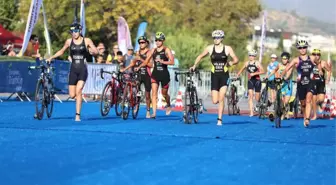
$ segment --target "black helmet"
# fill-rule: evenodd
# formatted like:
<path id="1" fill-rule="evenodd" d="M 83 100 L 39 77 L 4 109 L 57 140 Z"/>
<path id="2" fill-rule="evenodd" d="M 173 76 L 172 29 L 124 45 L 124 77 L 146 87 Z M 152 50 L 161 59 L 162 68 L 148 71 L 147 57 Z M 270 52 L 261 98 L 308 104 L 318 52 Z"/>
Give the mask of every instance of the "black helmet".
<path id="1" fill-rule="evenodd" d="M 284 52 L 281 54 L 281 58 L 288 59 L 290 59 L 290 54 L 288 52 Z"/>
<path id="2" fill-rule="evenodd" d="M 138 38 L 138 42 L 139 44 L 140 40 L 143 40 L 147 42 L 148 44 L 149 42 L 149 41 L 146 36 L 141 36 Z"/>
<path id="3" fill-rule="evenodd" d="M 78 23 L 77 22 L 73 22 L 70 26 L 70 31 L 75 30 L 80 30 L 81 31 L 82 30 L 82 26 Z"/>

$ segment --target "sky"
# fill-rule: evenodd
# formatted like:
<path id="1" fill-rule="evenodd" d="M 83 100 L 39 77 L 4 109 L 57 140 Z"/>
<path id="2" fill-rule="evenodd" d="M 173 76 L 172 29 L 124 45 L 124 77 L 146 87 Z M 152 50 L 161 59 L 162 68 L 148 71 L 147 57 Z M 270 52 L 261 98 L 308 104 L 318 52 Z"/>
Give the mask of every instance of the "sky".
<path id="1" fill-rule="evenodd" d="M 317 20 L 336 24 L 336 0 L 261 0 L 261 1 L 265 7 L 278 10 L 295 10 L 298 14 L 299 15 L 311 17 Z"/>

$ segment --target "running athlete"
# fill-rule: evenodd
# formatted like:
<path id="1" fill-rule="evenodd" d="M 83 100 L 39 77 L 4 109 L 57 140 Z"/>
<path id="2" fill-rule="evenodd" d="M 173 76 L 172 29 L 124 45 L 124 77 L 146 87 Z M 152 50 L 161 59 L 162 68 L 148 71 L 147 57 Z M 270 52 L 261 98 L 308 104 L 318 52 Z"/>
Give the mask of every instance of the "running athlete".
<path id="1" fill-rule="evenodd" d="M 323 73 L 319 80 L 316 80 L 316 91 L 314 95 L 313 96 L 313 115 L 312 120 L 315 120 L 317 117 L 317 104 L 321 108 L 325 98 L 326 90 L 326 84 L 328 84 L 330 80 L 331 75 L 331 71 L 330 67 L 325 60 L 321 60 L 321 51 L 318 49 L 314 49 L 312 53 L 313 56 L 316 56 L 317 60 L 317 64 L 321 64 L 321 66 Z M 327 71 L 327 76 L 326 74 Z"/>
<path id="2" fill-rule="evenodd" d="M 249 61 L 245 62 L 244 66 L 241 69 L 237 74 L 238 78 L 242 72 L 246 69 L 248 73 L 248 95 L 249 99 L 248 100 L 250 112 L 250 116 L 251 118 L 254 114 L 253 105 L 253 90 L 255 93 L 255 98 L 258 103 L 260 98 L 261 84 L 260 75 L 265 73 L 263 68 L 261 64 L 257 61 L 256 62 L 257 51 L 253 50 L 248 52 L 249 57 Z"/>
<path id="3" fill-rule="evenodd" d="M 229 75 L 228 66 L 234 65 L 238 63 L 238 59 L 235 54 L 231 46 L 225 45 L 222 42 L 225 36 L 224 31 L 220 30 L 216 30 L 212 32 L 212 37 L 214 40 L 214 44 L 207 46 L 205 50 L 197 57 L 194 64 L 189 70 L 195 70 L 196 66 L 200 62 L 202 58 L 209 54 L 211 61 L 212 65 L 211 76 L 211 90 L 212 100 L 215 105 L 219 103 L 218 112 L 217 125 L 220 126 L 222 125 L 222 115 L 224 110 L 224 106 L 225 96 L 227 90 Z M 233 61 L 228 62 L 228 57 L 231 56 Z"/>
<path id="4" fill-rule="evenodd" d="M 271 57 L 271 61 L 268 66 L 267 69 L 267 73 L 266 78 L 267 78 L 269 83 L 269 87 L 271 90 L 271 104 L 273 104 L 275 100 L 276 95 L 275 88 L 275 83 L 274 85 L 273 81 L 275 77 L 275 69 L 278 67 L 279 63 L 277 60 L 277 56 L 276 54 L 272 54 Z"/>
<path id="5" fill-rule="evenodd" d="M 81 34 L 82 27 L 79 23 L 75 22 L 70 25 L 70 32 L 73 38 L 67 39 L 62 49 L 60 50 L 46 61 L 50 61 L 54 59 L 63 55 L 67 48 L 70 48 L 71 66 L 69 76 L 69 94 L 71 98 L 76 98 L 76 115 L 75 120 L 80 122 L 80 117 L 82 102 L 82 91 L 84 87 L 88 75 L 86 63 L 87 64 L 86 58 L 90 55 L 88 54 L 97 55 L 98 51 L 90 38 L 84 38 Z"/>
<path id="6" fill-rule="evenodd" d="M 281 62 L 275 70 L 276 71 L 275 75 L 277 78 L 280 77 L 284 76 L 284 78 L 285 82 L 282 85 L 281 89 L 281 93 L 283 96 L 282 100 L 284 105 L 286 114 L 283 114 L 281 119 L 288 118 L 289 105 L 289 101 L 292 95 L 292 90 L 293 86 L 292 79 L 292 74 L 293 68 L 289 69 L 285 75 L 285 70 L 289 63 L 290 55 L 288 52 L 284 52 L 281 54 L 282 64 Z"/>
<path id="7" fill-rule="evenodd" d="M 296 44 L 297 49 L 299 50 L 300 56 L 293 59 L 289 65 L 286 68 L 283 74 L 286 74 L 295 64 L 298 75 L 297 80 L 297 84 L 298 94 L 301 106 L 301 110 L 303 111 L 304 119 L 304 126 L 308 128 L 310 120 L 310 115 L 312 99 L 312 94 L 310 91 L 311 79 L 311 75 L 313 71 L 313 69 L 315 65 L 316 57 L 311 55 L 310 56 L 307 54 L 308 42 L 304 40 L 299 40 Z M 320 65 L 317 66 L 320 67 Z"/>
<path id="8" fill-rule="evenodd" d="M 158 95 L 158 88 L 161 83 L 161 89 L 162 95 L 165 99 L 167 103 L 166 115 L 170 115 L 171 112 L 170 97 L 168 94 L 169 85 L 170 81 L 170 75 L 168 69 L 168 65 L 174 65 L 174 57 L 171 51 L 172 50 L 165 46 L 163 44 L 165 40 L 165 35 L 161 32 L 157 32 L 155 38 L 157 48 L 152 48 L 147 55 L 146 60 L 134 69 L 137 71 L 143 67 L 148 66 L 152 66 L 153 70 L 151 75 L 152 95 L 153 113 L 150 118 L 156 119 L 156 115 Z M 149 63 L 153 60 L 154 65 Z"/>
<path id="9" fill-rule="evenodd" d="M 136 53 L 136 58 L 131 61 L 130 65 L 125 68 L 126 69 L 121 70 L 121 72 L 126 71 L 126 70 L 138 67 L 146 60 L 147 56 L 147 54 L 149 51 L 148 47 L 149 41 L 146 36 L 141 36 L 140 38 L 139 36 L 138 42 L 140 46 L 140 50 L 137 52 Z M 148 67 L 152 67 L 151 66 L 149 63 L 148 66 L 141 67 L 140 70 L 140 81 L 139 88 L 143 83 L 145 87 L 146 105 L 147 107 L 146 118 L 150 118 L 150 105 L 151 101 L 150 97 L 151 87 L 151 81 L 150 72 Z"/>

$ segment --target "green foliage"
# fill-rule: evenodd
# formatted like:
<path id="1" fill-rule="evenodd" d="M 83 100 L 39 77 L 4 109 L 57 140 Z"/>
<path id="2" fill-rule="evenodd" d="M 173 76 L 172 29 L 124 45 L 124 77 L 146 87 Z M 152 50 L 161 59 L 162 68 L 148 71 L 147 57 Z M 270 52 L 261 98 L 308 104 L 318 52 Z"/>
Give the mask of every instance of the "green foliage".
<path id="1" fill-rule="evenodd" d="M 18 10 L 18 6 L 16 1 L 14 0 L 9 0 L 11 1 L 5 0 L 0 0 L 0 24 L 6 29 L 12 30 L 15 28 L 15 24 L 17 20 L 17 17 L 16 17 Z"/>
<path id="2" fill-rule="evenodd" d="M 165 44 L 170 47 L 170 48 L 176 52 L 175 56 L 179 59 L 180 63 L 179 61 L 180 68 L 187 68 L 191 67 L 195 60 L 198 55 L 202 52 L 203 52 L 207 45 L 207 42 L 197 33 L 190 33 L 188 30 L 184 29 L 176 30 L 176 32 L 174 33 L 165 33 L 168 38 Z M 200 65 L 200 68 L 206 69 L 210 69 L 210 62 L 209 57 L 202 59 L 207 61 L 203 61 Z"/>

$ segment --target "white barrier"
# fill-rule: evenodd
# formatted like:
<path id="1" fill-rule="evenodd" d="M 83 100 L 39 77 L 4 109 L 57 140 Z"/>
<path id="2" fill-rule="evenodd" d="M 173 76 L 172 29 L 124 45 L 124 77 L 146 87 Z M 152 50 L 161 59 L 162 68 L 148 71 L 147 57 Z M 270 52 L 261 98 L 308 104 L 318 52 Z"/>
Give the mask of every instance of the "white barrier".
<path id="1" fill-rule="evenodd" d="M 106 83 L 111 80 L 111 75 L 104 73 L 106 74 L 103 74 L 104 79 L 101 78 L 100 74 L 100 70 L 102 69 L 105 71 L 112 72 L 117 70 L 117 65 L 111 64 L 89 64 L 87 65 L 88 69 L 88 77 L 82 93 L 88 95 L 101 94 Z"/>

